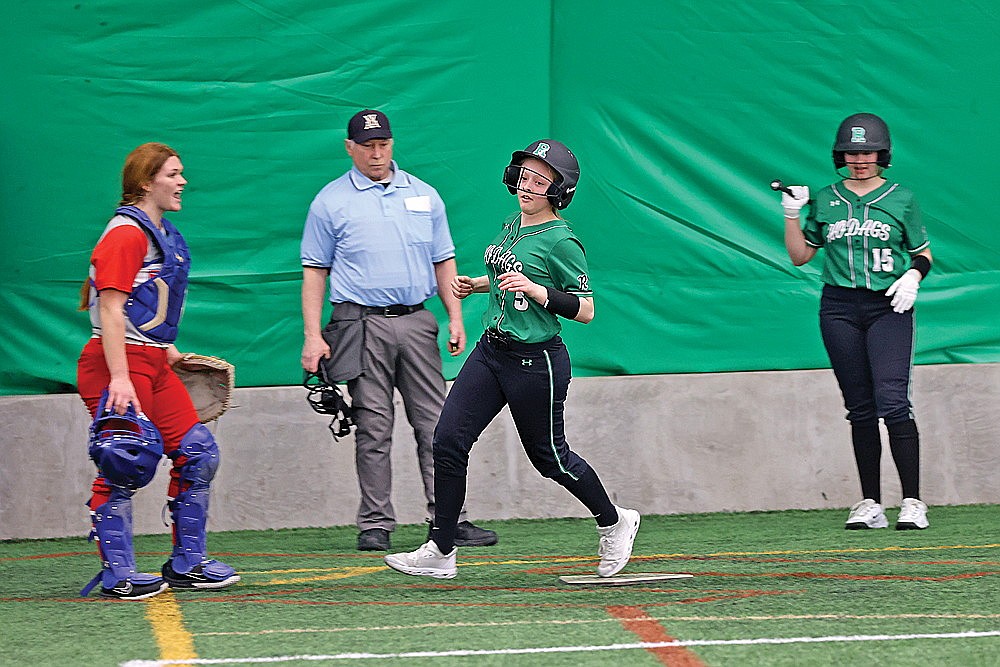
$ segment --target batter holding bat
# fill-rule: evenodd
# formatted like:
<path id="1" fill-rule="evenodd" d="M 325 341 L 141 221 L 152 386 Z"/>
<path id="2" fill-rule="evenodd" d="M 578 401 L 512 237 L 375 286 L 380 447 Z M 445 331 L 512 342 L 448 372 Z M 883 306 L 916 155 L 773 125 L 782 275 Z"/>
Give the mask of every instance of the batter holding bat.
<path id="1" fill-rule="evenodd" d="M 456 576 L 455 530 L 466 492 L 469 455 L 475 441 L 506 404 L 509 408 L 526 454 L 539 473 L 563 486 L 595 516 L 599 538 L 598 576 L 611 578 L 629 562 L 640 519 L 638 511 L 614 506 L 595 470 L 567 445 L 564 430 L 564 405 L 571 376 L 570 357 L 559 334 L 562 318 L 588 324 L 595 315 L 584 248 L 560 213 L 572 200 L 581 171 L 576 156 L 560 142 L 547 139 L 534 142 L 522 151 L 515 151 L 502 179 L 511 194 L 517 197 L 520 212 L 509 218 L 485 253 L 486 274 L 478 277 L 456 276 L 451 283 L 454 296 L 463 299 L 476 292 L 490 294 L 483 320 L 486 330 L 462 368 L 446 400 L 434 434 L 434 470 L 436 513 L 430 539 L 416 551 L 385 556 L 386 565 L 406 574 L 444 578 Z"/>
<path id="2" fill-rule="evenodd" d="M 900 478 L 903 498 L 895 528 L 899 530 L 928 528 L 927 507 L 920 499 L 919 436 L 910 401 L 915 320 L 913 308 L 921 282 L 931 269 L 932 261 L 928 238 L 915 197 L 909 189 L 883 176 L 891 161 L 891 144 L 888 125 L 875 114 L 859 113 L 847 117 L 838 127 L 832 152 L 834 165 L 842 179 L 820 190 L 812 199 L 806 186 L 785 186 L 776 180 L 770 187 L 782 193 L 785 247 L 794 265 L 801 266 L 813 259 L 820 248 L 825 248 L 820 318 L 822 338 L 841 391 L 849 420 L 863 499 L 851 507 L 846 529 L 885 528 L 888 523 L 881 501 L 880 478 L 881 440 L 878 419 L 886 423 L 891 454 Z M 799 216 L 808 203 L 809 211 L 804 224 Z"/>

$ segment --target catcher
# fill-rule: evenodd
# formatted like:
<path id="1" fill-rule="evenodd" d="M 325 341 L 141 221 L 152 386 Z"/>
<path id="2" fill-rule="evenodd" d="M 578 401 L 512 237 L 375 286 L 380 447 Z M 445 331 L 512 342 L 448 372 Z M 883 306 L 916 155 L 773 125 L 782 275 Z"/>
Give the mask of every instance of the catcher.
<path id="1" fill-rule="evenodd" d="M 210 485 L 221 459 L 213 434 L 201 423 L 217 417 L 228 405 L 233 382 L 232 367 L 221 361 L 180 354 L 174 345 L 187 288 L 190 256 L 182 234 L 162 215 L 168 211 L 179 211 L 186 181 L 178 153 L 162 143 L 145 143 L 127 156 L 122 174 L 122 200 L 95 247 L 80 309 L 89 309 L 93 333 L 78 359 L 78 391 L 94 419 L 90 431 L 90 455 L 99 468 L 88 503 L 103 568 L 80 594 L 86 595 L 100 582 L 100 596 L 133 601 L 154 596 L 168 588 L 221 589 L 240 580 L 233 567 L 207 556 L 206 535 Z M 157 575 L 141 573 L 137 568 L 133 545 L 131 496 L 151 481 L 163 452 L 172 460 L 167 501 L 173 523 L 173 551 Z M 207 363 L 212 367 L 200 389 L 190 396 L 174 368 L 184 373 Z M 192 397 L 205 412 L 199 415 Z"/>

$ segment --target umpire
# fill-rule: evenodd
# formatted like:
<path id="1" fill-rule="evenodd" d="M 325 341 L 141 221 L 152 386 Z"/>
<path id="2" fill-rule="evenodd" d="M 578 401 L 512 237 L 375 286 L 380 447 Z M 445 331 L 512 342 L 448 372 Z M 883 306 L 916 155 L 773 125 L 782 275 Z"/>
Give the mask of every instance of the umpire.
<path id="1" fill-rule="evenodd" d="M 357 517 L 359 551 L 388 551 L 396 520 L 391 498 L 392 473 L 390 455 L 394 417 L 393 391 L 399 389 L 415 439 L 428 513 L 435 516 L 432 437 L 444 400 L 445 390 L 436 319 L 423 303 L 437 292 L 449 318 L 449 352 L 454 356 L 464 351 L 466 340 L 460 302 L 448 288 L 457 271 L 453 244 L 442 199 L 433 187 L 399 168 L 393 158 L 393 137 L 387 116 L 379 110 L 357 112 L 348 123 L 345 147 L 354 164 L 350 170 L 321 189 L 310 206 L 300 246 L 303 269 L 302 304 L 305 337 L 301 360 L 304 370 L 316 373 L 319 362 L 325 365 L 330 382 L 347 382 L 356 424 L 356 466 L 361 496 Z M 498 543 L 495 532 L 476 527 L 462 513 L 457 544 L 487 546 Z M 334 311 L 326 328 L 322 328 L 323 301 L 328 288 Z"/>

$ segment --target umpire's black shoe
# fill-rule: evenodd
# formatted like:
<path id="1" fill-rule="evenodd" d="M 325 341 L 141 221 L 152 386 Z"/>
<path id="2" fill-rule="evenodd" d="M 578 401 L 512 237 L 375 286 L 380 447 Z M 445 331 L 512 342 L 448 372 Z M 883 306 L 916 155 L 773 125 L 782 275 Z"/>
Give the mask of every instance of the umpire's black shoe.
<path id="1" fill-rule="evenodd" d="M 373 528 L 361 531 L 358 536 L 357 549 L 361 551 L 388 551 L 390 548 L 390 536 L 387 530 L 379 528 Z"/>
<path id="2" fill-rule="evenodd" d="M 495 531 L 490 530 L 479 527 L 468 521 L 463 521 L 457 524 L 457 530 L 454 542 L 456 546 L 466 547 L 477 546 L 491 546 L 498 544 L 498 537 Z"/>
<path id="3" fill-rule="evenodd" d="M 481 528 L 468 521 L 463 521 L 458 523 L 454 543 L 454 545 L 460 547 L 491 546 L 498 544 L 498 537 L 496 532 L 491 530 Z M 428 540 L 432 539 L 433 522 L 429 520 Z"/>

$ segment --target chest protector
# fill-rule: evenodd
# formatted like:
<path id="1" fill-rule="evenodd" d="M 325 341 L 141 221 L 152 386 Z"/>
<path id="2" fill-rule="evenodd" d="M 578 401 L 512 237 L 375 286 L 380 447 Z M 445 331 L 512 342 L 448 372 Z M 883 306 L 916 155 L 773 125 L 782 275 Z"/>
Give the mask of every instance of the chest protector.
<path id="1" fill-rule="evenodd" d="M 124 308 L 126 316 L 137 329 L 152 340 L 163 343 L 171 343 L 176 339 L 188 284 L 188 277 L 190 265 L 190 254 L 186 243 L 177 229 L 165 218 L 161 219 L 163 230 L 158 229 L 143 211 L 133 206 L 123 206 L 116 209 L 115 214 L 128 216 L 137 222 L 158 247 L 163 255 L 162 268 L 156 276 L 132 289 Z"/>

